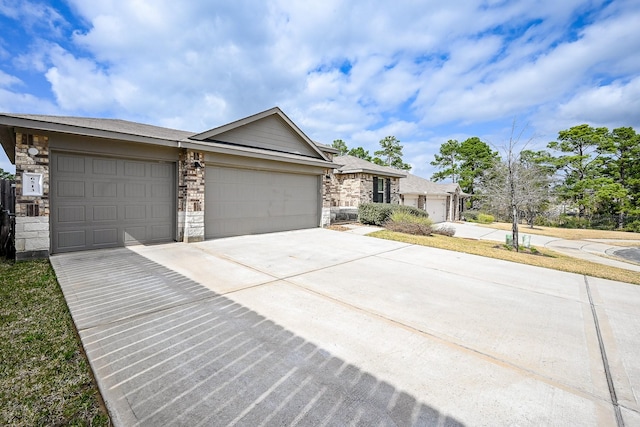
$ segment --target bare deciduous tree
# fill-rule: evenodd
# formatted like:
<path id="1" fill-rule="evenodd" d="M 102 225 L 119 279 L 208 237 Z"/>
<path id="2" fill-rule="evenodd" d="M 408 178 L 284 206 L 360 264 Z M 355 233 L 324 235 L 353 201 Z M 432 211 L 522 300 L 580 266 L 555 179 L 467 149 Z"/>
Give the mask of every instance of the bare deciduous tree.
<path id="1" fill-rule="evenodd" d="M 540 210 L 548 198 L 549 186 L 549 176 L 545 169 L 531 162 L 523 161 L 521 154 L 532 139 L 529 139 L 523 146 L 518 148 L 525 127 L 516 135 L 516 124 L 514 120 L 508 145 L 501 148 L 505 156 L 491 168 L 485 172 L 480 189 L 485 203 L 490 210 L 511 217 L 512 223 L 512 235 L 514 248 L 519 252 L 519 231 L 518 226 L 519 212 L 523 211 L 528 212 L 530 226 L 533 226 L 533 219 Z"/>

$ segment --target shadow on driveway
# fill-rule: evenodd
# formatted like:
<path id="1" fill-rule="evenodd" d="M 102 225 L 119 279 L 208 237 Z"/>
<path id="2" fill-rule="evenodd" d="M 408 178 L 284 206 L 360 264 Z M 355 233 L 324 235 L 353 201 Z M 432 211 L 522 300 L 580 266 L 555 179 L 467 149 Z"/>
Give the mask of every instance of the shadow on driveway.
<path id="1" fill-rule="evenodd" d="M 98 383 L 115 425 L 248 425 L 308 425 L 425 426 L 434 425 L 461 426 L 460 422 L 417 400 L 412 396 L 347 363 L 256 313 L 171 270 L 124 248 L 53 256 L 51 260 Z"/>

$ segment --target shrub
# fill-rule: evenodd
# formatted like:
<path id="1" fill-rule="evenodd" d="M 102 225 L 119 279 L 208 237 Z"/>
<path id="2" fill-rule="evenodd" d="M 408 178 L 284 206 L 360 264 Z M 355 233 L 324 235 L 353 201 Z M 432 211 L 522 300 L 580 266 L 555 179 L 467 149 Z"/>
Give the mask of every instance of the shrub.
<path id="1" fill-rule="evenodd" d="M 394 212 L 403 212 L 411 214 L 418 217 L 428 217 L 428 215 L 425 211 L 409 206 L 380 203 L 364 203 L 359 205 L 358 212 L 358 219 L 362 224 L 366 224 L 382 226 Z"/>
<path id="2" fill-rule="evenodd" d="M 446 236 L 451 237 L 455 235 L 455 229 L 453 226 L 447 225 L 443 225 L 435 228 L 432 231 L 433 234 L 437 234 Z"/>
<path id="3" fill-rule="evenodd" d="M 364 224 L 368 224 L 382 226 L 391 214 L 391 204 L 367 203 L 364 204 L 360 204 L 358 208 L 358 219 L 360 223 Z"/>
<path id="4" fill-rule="evenodd" d="M 385 224 L 386 228 L 392 231 L 416 235 L 430 235 L 433 230 L 433 223 L 427 216 L 417 216 L 405 211 L 398 210 L 392 214 Z"/>
<path id="5" fill-rule="evenodd" d="M 554 227 L 558 225 L 557 222 L 547 217 L 541 215 L 537 215 L 534 220 L 534 225 L 539 226 L 547 226 Z"/>
<path id="6" fill-rule="evenodd" d="M 493 222 L 494 222 L 495 219 L 493 215 L 481 213 L 480 212 L 477 216 L 477 221 L 482 224 L 489 224 Z"/>
<path id="7" fill-rule="evenodd" d="M 640 233 L 640 218 L 639 220 L 635 220 L 626 224 L 624 229 L 627 231 Z"/>
<path id="8" fill-rule="evenodd" d="M 425 210 L 419 209 L 415 207 L 403 205 L 392 205 L 394 206 L 393 211 L 396 212 L 405 212 L 415 216 L 420 217 L 427 218 L 428 214 Z"/>
<path id="9" fill-rule="evenodd" d="M 573 215 L 561 215 L 559 219 L 558 224 L 560 227 L 572 229 L 584 229 L 588 228 L 589 223 L 587 219 L 578 217 Z"/>
<path id="10" fill-rule="evenodd" d="M 479 212 L 475 210 L 467 210 L 462 212 L 462 216 L 468 221 L 477 221 Z"/>

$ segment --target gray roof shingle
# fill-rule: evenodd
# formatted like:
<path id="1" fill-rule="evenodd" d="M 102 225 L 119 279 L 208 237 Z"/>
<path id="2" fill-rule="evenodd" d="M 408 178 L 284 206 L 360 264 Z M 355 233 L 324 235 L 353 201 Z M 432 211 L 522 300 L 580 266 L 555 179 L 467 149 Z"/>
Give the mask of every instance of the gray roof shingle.
<path id="1" fill-rule="evenodd" d="M 88 129 L 104 131 L 174 141 L 181 140 L 195 134 L 193 132 L 178 130 L 156 126 L 132 122 L 118 119 L 92 118 L 45 115 L 22 114 L 6 113 L 0 113 L 0 116 L 29 120 L 53 124 L 71 126 Z"/>
<path id="2" fill-rule="evenodd" d="M 405 178 L 400 178 L 400 194 L 436 194 L 445 195 L 456 192 L 459 187 L 458 183 L 439 184 L 412 174 L 408 174 Z"/>
<path id="3" fill-rule="evenodd" d="M 333 162 L 341 166 L 337 169 L 337 173 L 345 174 L 348 173 L 360 173 L 360 172 L 392 177 L 404 177 L 408 174 L 404 171 L 385 166 L 381 166 L 363 159 L 348 155 L 343 156 L 337 156 L 333 158 Z"/>

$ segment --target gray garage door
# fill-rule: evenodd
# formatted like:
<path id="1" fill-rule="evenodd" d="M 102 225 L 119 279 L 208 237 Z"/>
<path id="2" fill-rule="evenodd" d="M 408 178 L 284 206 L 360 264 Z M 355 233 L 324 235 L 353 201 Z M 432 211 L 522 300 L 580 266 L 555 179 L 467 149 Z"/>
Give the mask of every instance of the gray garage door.
<path id="1" fill-rule="evenodd" d="M 166 242 L 174 239 L 175 221 L 175 164 L 83 155 L 54 153 L 51 158 L 51 201 L 52 249 L 54 253 L 122 246 L 130 244 Z"/>
<path id="2" fill-rule="evenodd" d="M 318 227 L 319 223 L 319 176 L 210 166 L 206 168 L 205 217 L 205 238 L 213 238 Z"/>

